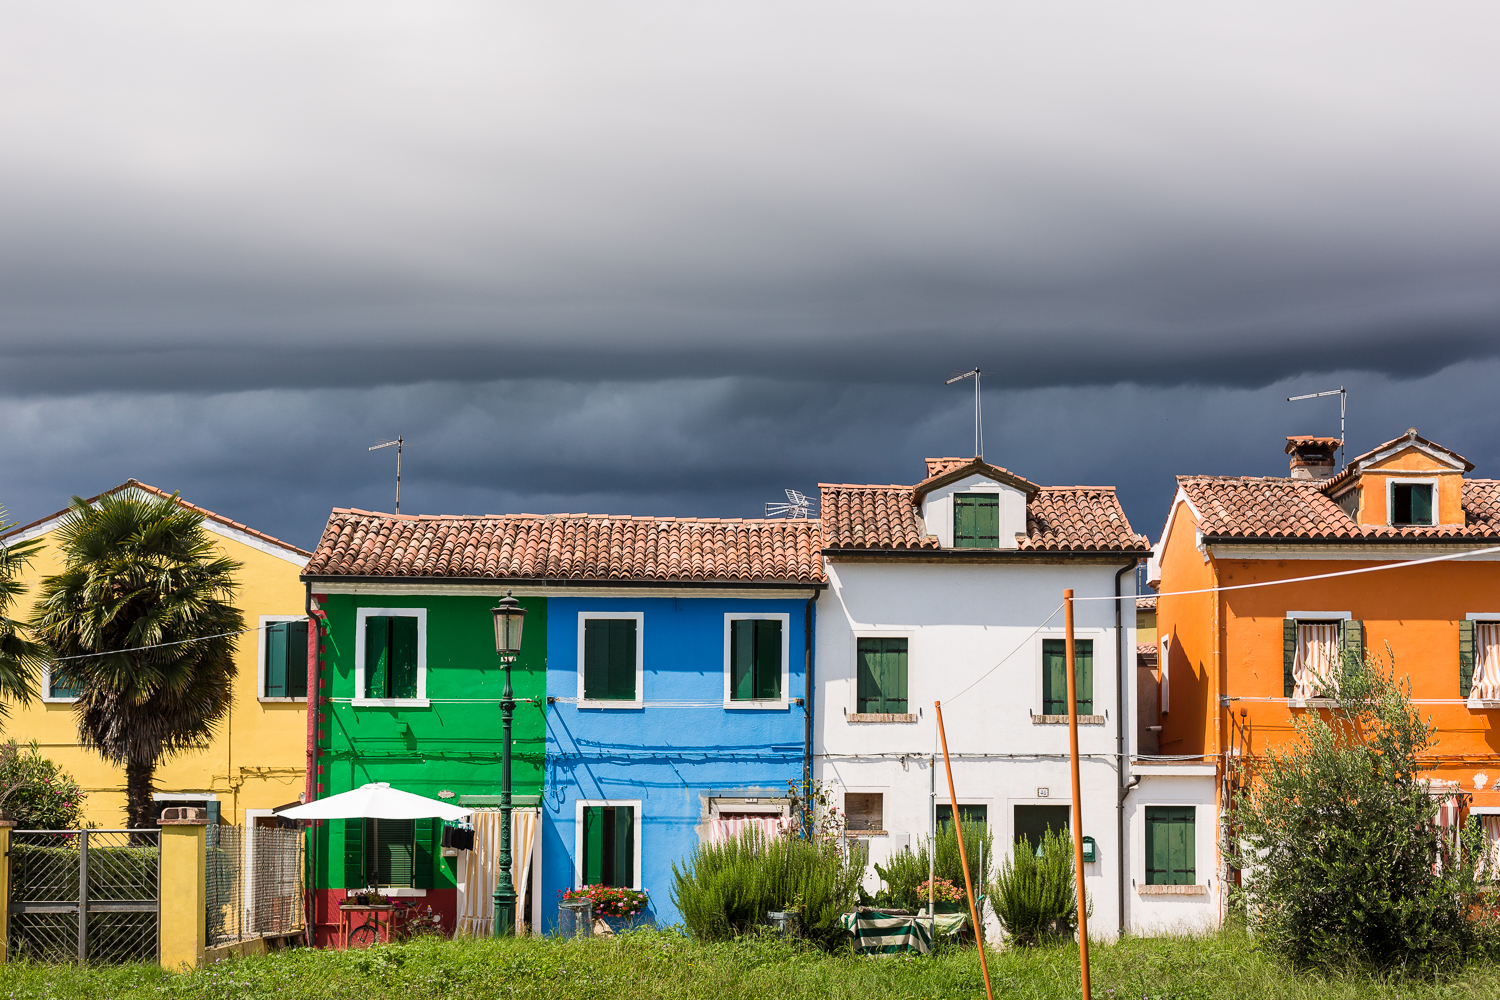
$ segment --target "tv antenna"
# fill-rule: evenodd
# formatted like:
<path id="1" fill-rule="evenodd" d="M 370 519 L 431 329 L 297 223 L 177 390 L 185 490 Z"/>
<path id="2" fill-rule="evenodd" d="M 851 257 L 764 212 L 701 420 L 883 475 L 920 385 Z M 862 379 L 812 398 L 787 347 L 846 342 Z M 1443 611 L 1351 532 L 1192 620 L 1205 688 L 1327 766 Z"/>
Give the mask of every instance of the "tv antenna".
<path id="1" fill-rule="evenodd" d="M 811 502 L 807 496 L 801 492 L 793 489 L 786 489 L 784 492 L 789 502 L 765 503 L 765 517 L 772 517 L 784 516 L 790 519 L 808 519 L 810 510 Z"/>
<path id="2" fill-rule="evenodd" d="M 399 435 L 398 438 L 372 446 L 368 450 L 372 452 L 393 446 L 397 447 L 396 478 L 396 492 L 395 513 L 400 514 L 400 499 L 401 467 L 403 438 Z"/>
<path id="3" fill-rule="evenodd" d="M 1338 395 L 1340 403 L 1340 463 L 1341 467 L 1346 464 L 1345 443 L 1345 421 L 1347 393 L 1345 387 L 1340 386 L 1338 389 L 1322 391 L 1287 397 L 1287 401 L 1296 401 Z"/>
<path id="4" fill-rule="evenodd" d="M 983 452 L 981 396 L 980 385 L 982 371 L 977 367 L 969 371 L 961 373 L 955 372 L 953 376 L 946 381 L 944 385 L 950 385 L 971 377 L 974 379 L 975 393 L 975 458 L 983 458 Z"/>

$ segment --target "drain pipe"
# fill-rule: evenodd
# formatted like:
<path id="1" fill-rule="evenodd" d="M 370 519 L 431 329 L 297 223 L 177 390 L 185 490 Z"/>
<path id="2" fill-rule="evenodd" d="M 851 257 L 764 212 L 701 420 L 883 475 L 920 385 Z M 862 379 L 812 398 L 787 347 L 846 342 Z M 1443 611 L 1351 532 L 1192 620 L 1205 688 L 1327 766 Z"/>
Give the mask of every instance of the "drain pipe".
<path id="1" fill-rule="evenodd" d="M 1122 576 L 1135 569 L 1139 560 L 1134 560 L 1118 570 L 1114 577 L 1115 628 L 1117 648 L 1117 782 L 1118 786 L 1117 807 L 1118 928 L 1121 937 L 1126 930 L 1125 902 L 1126 896 L 1127 860 L 1125 846 L 1124 802 L 1128 791 L 1138 783 L 1138 777 L 1127 784 L 1124 779 L 1127 767 L 1126 716 L 1126 694 L 1128 670 L 1133 670 L 1133 657 L 1128 657 L 1124 646 L 1125 632 L 1122 626 Z"/>
<path id="2" fill-rule="evenodd" d="M 814 735 L 813 710 L 814 677 L 813 670 L 813 640 L 814 606 L 820 595 L 821 590 L 814 590 L 812 595 L 805 604 L 804 617 L 804 669 L 805 691 L 803 702 L 804 716 L 804 794 L 810 789 L 813 775 L 813 741 Z M 807 823 L 807 810 L 804 809 L 804 823 Z"/>

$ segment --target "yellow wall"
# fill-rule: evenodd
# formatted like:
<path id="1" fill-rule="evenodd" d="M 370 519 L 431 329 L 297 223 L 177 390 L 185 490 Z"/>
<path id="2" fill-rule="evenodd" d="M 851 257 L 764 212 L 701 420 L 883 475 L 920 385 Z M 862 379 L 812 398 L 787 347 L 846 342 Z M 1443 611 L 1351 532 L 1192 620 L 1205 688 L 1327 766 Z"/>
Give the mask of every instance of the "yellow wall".
<path id="1" fill-rule="evenodd" d="M 165 759 L 155 773 L 156 792 L 217 794 L 223 822 L 243 823 L 246 809 L 267 809 L 296 801 L 305 786 L 306 736 L 306 701 L 263 703 L 257 699 L 259 632 L 240 635 L 236 655 L 237 673 L 234 706 L 210 747 Z M 96 753 L 80 748 L 71 704 L 34 701 L 27 709 L 11 704 L 3 735 L 24 744 L 37 740 L 43 755 L 59 763 L 88 793 L 84 818 L 108 829 L 125 826 L 124 769 L 105 763 Z M 298 578 L 304 559 L 285 549 L 290 561 L 215 532 L 211 536 L 224 554 L 240 563 L 238 603 L 247 627 L 257 627 L 260 615 L 303 615 L 306 591 Z M 27 616 L 42 576 L 58 573 L 63 566 L 48 533 L 46 543 L 22 578 L 28 589 L 17 606 L 18 618 Z"/>

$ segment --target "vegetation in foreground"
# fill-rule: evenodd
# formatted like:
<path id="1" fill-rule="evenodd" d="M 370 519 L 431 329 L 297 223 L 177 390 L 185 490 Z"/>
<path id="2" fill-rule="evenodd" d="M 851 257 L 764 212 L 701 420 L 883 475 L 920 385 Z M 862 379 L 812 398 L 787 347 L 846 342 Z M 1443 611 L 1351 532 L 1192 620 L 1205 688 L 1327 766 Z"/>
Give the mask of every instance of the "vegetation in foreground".
<path id="1" fill-rule="evenodd" d="M 12 964 L 0 970 L 0 997 L 60 1000 L 127 997 L 238 998 L 413 998 L 536 998 L 617 1000 L 627 998 L 762 1000 L 766 997 L 847 1000 L 985 997 L 976 951 L 954 950 L 933 958 L 834 955 L 765 935 L 706 945 L 672 932 L 637 931 L 612 940 L 565 942 L 554 939 L 449 942 L 437 939 L 347 953 L 305 950 L 221 963 L 189 974 L 173 975 L 145 966 L 85 969 Z M 1094 997 L 1098 1000 L 1238 1000 L 1245 997 L 1288 1000 L 1372 998 L 1376 1000 L 1463 1000 L 1500 997 L 1500 965 L 1475 961 L 1429 984 L 1360 976 L 1294 975 L 1255 948 L 1244 932 L 1228 931 L 1206 938 L 1138 939 L 1092 950 Z M 996 996 L 1029 1000 L 1071 1000 L 1080 994 L 1076 949 L 1069 944 L 991 952 L 990 967 Z"/>

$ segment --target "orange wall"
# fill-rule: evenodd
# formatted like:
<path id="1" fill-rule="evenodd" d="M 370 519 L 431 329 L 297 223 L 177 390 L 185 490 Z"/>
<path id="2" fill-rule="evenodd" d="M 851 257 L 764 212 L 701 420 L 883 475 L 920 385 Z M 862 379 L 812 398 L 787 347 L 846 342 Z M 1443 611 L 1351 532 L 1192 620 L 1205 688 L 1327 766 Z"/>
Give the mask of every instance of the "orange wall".
<path id="1" fill-rule="evenodd" d="M 1215 594 L 1170 596 L 1171 592 L 1209 588 L 1217 585 L 1213 564 L 1205 561 L 1196 544 L 1197 523 L 1186 503 L 1179 506 L 1161 554 L 1162 586 L 1157 611 L 1157 629 L 1159 669 L 1170 670 L 1170 710 L 1162 716 L 1161 755 L 1217 753 L 1213 730 L 1217 719 L 1211 707 L 1216 703 L 1218 687 L 1214 662 Z M 1163 640 L 1168 643 L 1166 656 L 1160 652 Z"/>
<path id="2" fill-rule="evenodd" d="M 1384 525 L 1388 523 L 1387 482 L 1390 478 L 1421 477 L 1434 477 L 1438 479 L 1437 499 L 1438 503 L 1437 524 L 1464 524 L 1462 509 L 1462 473 L 1437 463 L 1428 455 L 1415 448 L 1409 448 L 1389 458 L 1369 465 L 1360 475 L 1360 483 L 1355 489 L 1361 493 L 1361 501 L 1356 516 L 1358 523 L 1368 525 Z"/>

